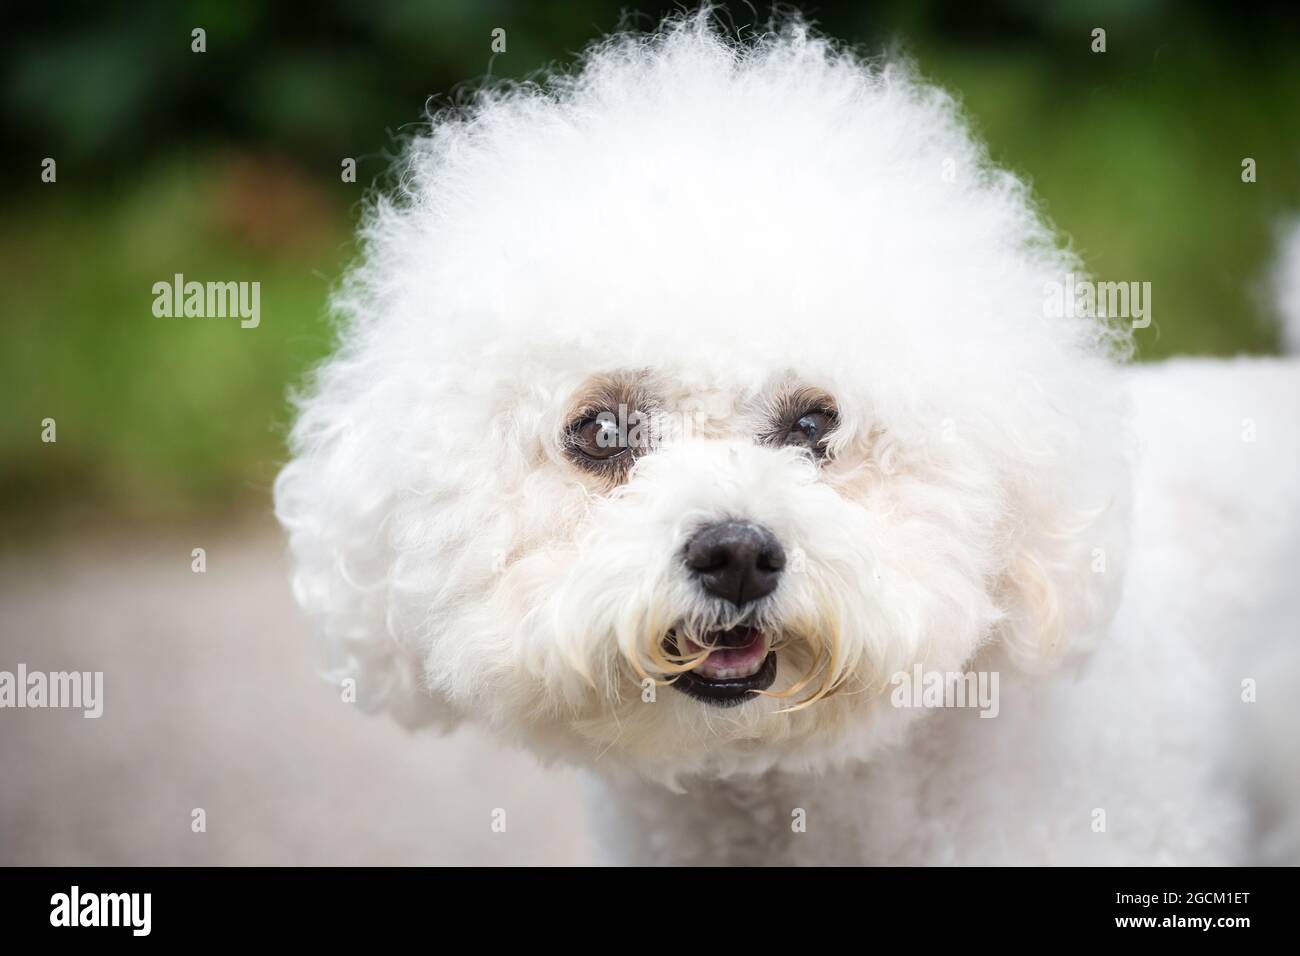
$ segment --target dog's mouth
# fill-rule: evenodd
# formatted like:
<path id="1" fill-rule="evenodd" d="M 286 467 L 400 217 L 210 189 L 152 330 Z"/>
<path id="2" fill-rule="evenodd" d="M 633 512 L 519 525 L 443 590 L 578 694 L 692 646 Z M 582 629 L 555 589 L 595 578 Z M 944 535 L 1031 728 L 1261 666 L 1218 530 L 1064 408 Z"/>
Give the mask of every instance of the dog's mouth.
<path id="1" fill-rule="evenodd" d="M 750 698 L 753 692 L 765 690 L 775 681 L 777 656 L 771 648 L 771 638 L 752 626 L 708 632 L 703 645 L 688 638 L 671 635 L 666 643 L 669 650 L 685 655 L 707 652 L 707 657 L 690 670 L 679 675 L 673 683 L 674 687 L 699 700 L 721 706 L 734 706 Z"/>

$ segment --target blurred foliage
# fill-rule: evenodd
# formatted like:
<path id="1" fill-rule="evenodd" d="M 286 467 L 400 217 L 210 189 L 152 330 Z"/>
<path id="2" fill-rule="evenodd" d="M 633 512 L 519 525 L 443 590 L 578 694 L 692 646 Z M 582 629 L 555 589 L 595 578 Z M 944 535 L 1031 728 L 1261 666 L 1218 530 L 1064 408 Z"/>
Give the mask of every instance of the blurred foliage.
<path id="1" fill-rule="evenodd" d="M 286 386 L 329 347 L 330 333 L 322 318 L 324 298 L 343 263 L 347 223 L 344 205 L 298 177 L 297 170 L 232 155 L 161 167 L 129 191 L 87 199 L 63 190 L 36 215 L 5 222 L 0 238 L 6 316 L 0 370 L 7 394 L 7 413 L 0 421 L 0 489 L 7 511 L 55 501 L 84 513 L 127 508 L 166 516 L 201 503 L 232 504 L 242 499 L 264 499 L 282 449 Z M 180 273 L 188 279 L 234 279 L 261 282 L 260 325 L 245 330 L 231 318 L 154 318 L 152 285 Z M 38 425 L 47 416 L 57 421 L 57 443 L 41 444 Z"/>
<path id="2" fill-rule="evenodd" d="M 7 414 L 0 418 L 0 509 L 10 521 L 57 512 L 81 520 L 100 515 L 165 518 L 204 508 L 262 507 L 282 452 L 286 390 L 330 347 L 323 302 L 347 260 L 357 199 L 389 166 L 401 138 L 428 106 L 458 101 L 487 76 L 519 78 L 570 55 L 621 22 L 647 28 L 678 5 L 561 0 L 327 0 L 308 6 L 232 0 L 132 2 L 40 5 L 0 35 L 4 149 L 0 157 L 0 302 L 4 306 L 0 362 Z M 997 160 L 1031 179 L 1046 211 L 1102 279 L 1152 281 L 1155 324 L 1139 338 L 1141 356 L 1272 350 L 1276 340 L 1262 293 L 1278 222 L 1300 210 L 1300 59 L 1293 2 L 1236 7 L 1148 0 L 1055 4 L 1016 0 L 894 2 L 802 5 L 827 33 L 871 50 L 902 48 L 934 80 L 957 92 Z M 154 319 L 151 286 L 180 272 L 188 278 L 261 281 L 262 326 L 247 331 L 228 319 Z M 739 25 L 766 20 L 767 9 L 732 3 L 727 17 Z M 358 185 L 341 183 L 338 164 L 345 155 L 359 158 Z M 58 159 L 58 184 L 40 183 L 41 159 Z M 58 420 L 58 444 L 38 441 L 44 417 Z M 1244 156 L 1258 161 L 1259 183 L 1239 181 Z M 1089 33 L 1107 29 L 1107 53 L 1091 53 Z M 206 29 L 207 53 L 190 52 L 192 28 Z M 489 36 L 505 28 L 508 52 L 492 56 Z"/>

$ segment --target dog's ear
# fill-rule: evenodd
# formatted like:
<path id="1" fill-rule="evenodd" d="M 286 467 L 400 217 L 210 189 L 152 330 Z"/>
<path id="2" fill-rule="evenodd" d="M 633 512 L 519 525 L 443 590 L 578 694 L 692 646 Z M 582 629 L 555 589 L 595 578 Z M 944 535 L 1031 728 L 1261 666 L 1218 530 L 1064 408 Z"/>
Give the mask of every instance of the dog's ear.
<path id="1" fill-rule="evenodd" d="M 293 589 L 297 602 L 307 611 L 324 656 L 324 677 L 339 686 L 342 697 L 368 711 L 387 711 L 405 726 L 453 726 L 460 718 L 450 704 L 428 688 L 424 675 L 424 654 L 407 628 L 393 627 L 394 594 L 403 590 L 399 559 L 390 537 L 396 489 L 403 477 L 393 455 L 394 440 L 384 423 L 400 416 L 373 417 L 378 402 L 336 402 L 331 390 L 325 388 L 302 404 L 291 442 L 294 457 L 278 476 L 275 487 L 276 515 L 289 533 Z"/>
<path id="2" fill-rule="evenodd" d="M 997 588 L 997 602 L 1005 615 L 998 629 L 1002 643 L 1016 665 L 1033 672 L 1048 670 L 1068 655 L 1089 650 L 1109 626 L 1122 592 L 1127 541 L 1129 469 L 1118 449 L 1113 448 L 1087 461 L 1078 459 L 1020 477 L 1010 497 L 1013 503 L 1008 532 L 1007 562 Z"/>

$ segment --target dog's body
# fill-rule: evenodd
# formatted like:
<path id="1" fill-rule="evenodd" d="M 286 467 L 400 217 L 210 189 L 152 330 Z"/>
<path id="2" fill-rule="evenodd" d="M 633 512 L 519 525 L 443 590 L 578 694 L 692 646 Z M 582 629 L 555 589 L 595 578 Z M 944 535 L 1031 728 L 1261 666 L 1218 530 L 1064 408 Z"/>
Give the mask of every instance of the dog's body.
<path id="1" fill-rule="evenodd" d="M 361 701 L 416 725 L 478 719 L 506 738 L 594 772 L 596 816 L 616 859 L 690 862 L 1232 861 L 1287 845 L 1288 817 L 1271 809 L 1291 781 L 1223 760 L 1268 737 L 1279 651 L 1298 617 L 1283 569 L 1296 539 L 1296 368 L 1288 362 L 1192 363 L 1126 371 L 1130 324 L 1123 316 L 1054 310 L 1046 293 L 1080 268 L 1036 212 L 1021 182 L 992 167 L 948 98 L 897 66 L 871 66 L 794 25 L 744 43 L 724 39 L 698 16 L 648 38 L 614 37 L 550 87 L 489 94 L 412 145 L 399 199 L 380 201 L 368 220 L 366 254 L 338 299 L 345 339 L 304 400 L 276 503 L 294 549 L 296 592 Z M 894 692 L 908 674 L 966 674 L 995 692 L 984 709 L 902 705 Z"/>

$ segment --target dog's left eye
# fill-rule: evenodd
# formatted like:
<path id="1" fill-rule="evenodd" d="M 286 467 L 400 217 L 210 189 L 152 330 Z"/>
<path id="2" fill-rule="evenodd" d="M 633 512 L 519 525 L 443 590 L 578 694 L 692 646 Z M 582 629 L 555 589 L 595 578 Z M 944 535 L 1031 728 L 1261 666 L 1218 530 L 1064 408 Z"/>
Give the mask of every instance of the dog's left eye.
<path id="1" fill-rule="evenodd" d="M 796 418 L 790 425 L 781 444 L 807 448 L 814 456 L 820 458 L 826 454 L 825 439 L 837 423 L 834 413 L 828 410 L 817 409 L 808 411 Z"/>

